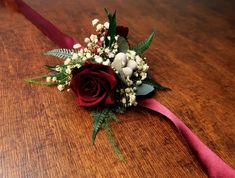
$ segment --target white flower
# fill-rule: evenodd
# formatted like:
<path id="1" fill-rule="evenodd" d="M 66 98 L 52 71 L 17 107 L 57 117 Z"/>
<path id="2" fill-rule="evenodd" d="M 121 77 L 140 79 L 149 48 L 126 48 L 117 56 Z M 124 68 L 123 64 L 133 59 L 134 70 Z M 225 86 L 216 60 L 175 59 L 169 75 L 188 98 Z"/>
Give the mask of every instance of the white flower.
<path id="1" fill-rule="evenodd" d="M 64 61 L 64 65 L 68 65 L 71 61 L 71 60 L 72 59 L 68 58 Z"/>
<path id="2" fill-rule="evenodd" d="M 57 65 L 55 70 L 59 72 L 60 70 L 61 72 L 61 67 L 58 65 Z"/>
<path id="3" fill-rule="evenodd" d="M 136 52 L 132 50 L 129 50 L 129 52 L 132 58 L 134 58 L 136 54 Z"/>
<path id="4" fill-rule="evenodd" d="M 92 19 L 92 24 L 93 26 L 98 25 L 96 24 L 100 21 L 98 19 L 94 19 L 93 21 Z"/>
<path id="5" fill-rule="evenodd" d="M 126 88 L 125 91 L 127 93 L 131 92 L 130 91 L 130 88 Z"/>
<path id="6" fill-rule="evenodd" d="M 82 46 L 78 43 L 72 46 L 74 47 L 72 48 L 77 49 L 81 47 Z"/>
<path id="7" fill-rule="evenodd" d="M 110 49 L 109 48 L 105 48 L 104 52 L 105 50 L 105 53 L 109 53 L 110 51 Z"/>
<path id="8" fill-rule="evenodd" d="M 89 43 L 90 41 L 90 39 L 86 37 L 84 40 L 85 43 Z"/>
<path id="9" fill-rule="evenodd" d="M 116 37 L 115 35 L 115 40 L 117 41 L 119 36 L 118 34 Z"/>
<path id="10" fill-rule="evenodd" d="M 89 50 L 86 48 L 84 48 L 84 52 L 88 52 Z"/>
<path id="11" fill-rule="evenodd" d="M 78 51 L 78 56 L 82 57 L 83 55 L 83 53 L 79 52 Z"/>
<path id="12" fill-rule="evenodd" d="M 98 56 L 95 56 L 95 61 L 98 63 L 102 63 L 103 61 L 102 57 Z"/>
<path id="13" fill-rule="evenodd" d="M 134 103 L 136 99 L 136 98 L 135 94 L 133 94 L 129 95 L 129 97 L 130 103 Z"/>
<path id="14" fill-rule="evenodd" d="M 126 98 L 122 98 L 121 102 L 124 104 L 126 104 Z"/>
<path id="15" fill-rule="evenodd" d="M 89 53 L 87 53 L 86 56 L 86 58 L 91 58 L 93 56 Z"/>
<path id="16" fill-rule="evenodd" d="M 71 74 L 71 69 L 69 67 L 64 71 L 68 74 Z"/>
<path id="17" fill-rule="evenodd" d="M 103 29 L 103 25 L 102 24 L 98 24 L 96 27 L 96 31 L 101 31 Z"/>
<path id="18" fill-rule="evenodd" d="M 108 56 L 110 58 L 114 58 L 115 54 L 114 56 L 114 53 L 109 53 Z"/>
<path id="19" fill-rule="evenodd" d="M 64 89 L 64 85 L 58 85 L 57 87 L 59 91 L 62 91 Z"/>
<path id="20" fill-rule="evenodd" d="M 101 48 L 97 48 L 97 52 L 100 53 L 101 52 Z"/>
<path id="21" fill-rule="evenodd" d="M 149 68 L 150 67 L 146 64 L 143 65 L 143 70 L 146 72 Z"/>
<path id="22" fill-rule="evenodd" d="M 135 58 L 137 63 L 141 63 L 143 61 L 141 57 L 139 55 L 135 56 Z"/>
<path id="23" fill-rule="evenodd" d="M 111 38 L 110 35 L 109 37 L 108 35 L 107 38 L 110 42 Z"/>
<path id="24" fill-rule="evenodd" d="M 137 85 L 141 85 L 142 84 L 142 80 L 141 82 L 140 80 L 136 82 Z"/>
<path id="25" fill-rule="evenodd" d="M 53 77 L 52 80 L 54 83 L 57 79 L 57 77 Z"/>
<path id="26" fill-rule="evenodd" d="M 91 41 L 93 41 L 93 42 L 97 39 L 97 35 L 92 34 L 90 37 Z"/>
<path id="27" fill-rule="evenodd" d="M 104 37 L 103 35 L 100 39 L 100 41 L 104 41 Z"/>
<path id="28" fill-rule="evenodd" d="M 81 64 L 76 64 L 75 67 L 80 68 L 81 66 Z"/>
<path id="29" fill-rule="evenodd" d="M 108 59 L 101 64 L 109 66 L 110 64 L 110 60 Z"/>
<path id="30" fill-rule="evenodd" d="M 46 77 L 46 82 L 51 82 L 51 77 Z"/>
<path id="31" fill-rule="evenodd" d="M 109 29 L 109 22 L 105 22 L 104 25 L 105 28 L 108 29 Z"/>
<path id="32" fill-rule="evenodd" d="M 87 46 L 89 48 L 93 47 L 92 46 L 92 43 L 88 43 Z"/>
<path id="33" fill-rule="evenodd" d="M 78 58 L 78 54 L 77 53 L 73 53 L 72 59 L 77 59 Z"/>

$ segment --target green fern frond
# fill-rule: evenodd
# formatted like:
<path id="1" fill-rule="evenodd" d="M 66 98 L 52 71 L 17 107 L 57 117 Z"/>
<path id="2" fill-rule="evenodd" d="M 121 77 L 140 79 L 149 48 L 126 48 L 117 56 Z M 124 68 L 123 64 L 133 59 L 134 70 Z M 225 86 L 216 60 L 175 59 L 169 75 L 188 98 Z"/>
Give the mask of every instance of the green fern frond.
<path id="1" fill-rule="evenodd" d="M 149 37 L 145 40 L 141 42 L 136 45 L 131 47 L 130 49 L 133 50 L 138 54 L 142 54 L 145 50 L 149 48 L 149 47 L 152 42 L 155 35 L 155 34 L 156 33 L 152 32 Z"/>
<path id="2" fill-rule="evenodd" d="M 105 121 L 107 121 L 115 117 L 115 116 L 112 112 L 112 111 L 106 108 L 100 111 L 96 111 L 96 110 L 92 112 L 93 124 L 92 139 L 92 143 L 93 145 L 97 134 L 97 133 L 104 122 Z"/>
<path id="3" fill-rule="evenodd" d="M 71 58 L 73 54 L 75 51 L 76 50 L 70 49 L 66 49 L 60 48 L 62 49 L 55 49 L 51 50 L 44 54 L 47 55 L 48 55 L 64 59 Z"/>
<path id="4" fill-rule="evenodd" d="M 110 143 L 115 153 L 121 161 L 125 161 L 125 159 L 117 145 L 114 139 L 114 138 L 111 127 L 110 128 L 108 121 L 106 124 L 105 122 L 104 128 L 106 132 L 106 137 L 107 135 L 108 140 Z"/>

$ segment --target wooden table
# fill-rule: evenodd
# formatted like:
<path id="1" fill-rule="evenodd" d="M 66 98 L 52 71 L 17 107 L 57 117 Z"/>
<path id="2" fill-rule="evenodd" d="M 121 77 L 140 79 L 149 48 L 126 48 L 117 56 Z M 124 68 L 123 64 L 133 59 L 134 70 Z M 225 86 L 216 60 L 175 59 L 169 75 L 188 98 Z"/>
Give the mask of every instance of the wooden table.
<path id="1" fill-rule="evenodd" d="M 180 135 L 170 122 L 156 113 L 145 110 L 140 107 L 130 109 L 126 114 L 118 116 L 123 122 L 119 124 L 114 122 L 112 126 L 117 141 L 127 161 L 126 163 L 120 162 L 113 152 L 103 131 L 98 134 L 95 146 L 91 145 L 91 136 L 92 124 L 89 111 L 79 107 L 75 103 L 73 93 L 60 93 L 57 89 L 30 85 L 26 83 L 24 79 L 37 76 L 47 71 L 42 66 L 46 64 L 57 64 L 58 59 L 43 56 L 44 52 L 57 47 L 19 13 L 13 10 L 12 5 L 0 2 L 0 128 L 0 177 L 34 178 L 41 177 L 140 177 L 206 177 L 196 158 Z M 150 72 L 154 79 L 165 85 L 170 87 L 172 91 L 158 93 L 153 96 L 169 108 L 187 124 L 201 139 L 205 143 L 223 159 L 233 167 L 235 167 L 235 36 L 235 3 L 231 1 L 216 0 L 212 1 L 206 0 L 153 0 L 149 1 L 133 0 L 118 1 L 99 0 L 80 0 L 59 1 L 53 0 L 26 0 L 30 5 L 56 25 L 63 31 L 83 41 L 90 33 L 94 33 L 94 29 L 91 25 L 91 20 L 95 18 L 105 21 L 104 7 L 113 10 L 117 10 L 118 23 L 130 27 L 129 41 L 133 43 L 145 38 L 153 29 L 157 32 L 156 38 L 151 47 L 145 54 L 151 67 Z"/>

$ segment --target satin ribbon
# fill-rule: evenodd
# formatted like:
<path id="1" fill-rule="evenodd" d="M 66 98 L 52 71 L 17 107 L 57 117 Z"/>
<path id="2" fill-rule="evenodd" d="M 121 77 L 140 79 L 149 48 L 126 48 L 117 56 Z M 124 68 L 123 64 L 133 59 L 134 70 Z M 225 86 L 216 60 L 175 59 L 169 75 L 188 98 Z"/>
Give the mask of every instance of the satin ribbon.
<path id="1" fill-rule="evenodd" d="M 21 0 L 15 0 L 15 2 L 18 8 L 23 15 L 30 21 L 52 41 L 62 48 L 68 48 L 68 49 L 73 47 L 73 44 L 75 44 L 75 40 L 69 36 L 63 33 L 50 22 L 44 18 L 29 6 L 24 2 Z"/>
<path id="2" fill-rule="evenodd" d="M 183 122 L 168 109 L 160 103 L 154 99 L 152 98 L 146 98 L 138 101 L 139 105 L 157 112 L 163 115 L 169 119 L 176 127 L 182 135 L 184 139 L 185 139 L 192 150 L 194 152 L 206 171 L 208 176 L 210 177 L 217 178 L 231 178 L 235 177 L 235 171 L 230 167 L 212 151 L 203 143 L 201 141 Z"/>
<path id="3" fill-rule="evenodd" d="M 138 101 L 139 105 L 157 112 L 163 115 L 169 119 L 174 124 L 195 154 L 201 163 L 205 170 L 208 176 L 212 178 L 235 178 L 235 171 L 229 166 L 212 151 L 204 144 L 200 140 L 185 124 L 168 109 L 153 98 L 148 98 L 144 99 L 141 99 Z M 63 48 L 71 48 L 75 44 L 75 40 L 63 33 L 58 29 L 54 25 L 44 18 L 25 3 L 21 0 L 15 0 L 16 3 L 19 9 L 25 16 L 28 19 L 55 43 Z"/>

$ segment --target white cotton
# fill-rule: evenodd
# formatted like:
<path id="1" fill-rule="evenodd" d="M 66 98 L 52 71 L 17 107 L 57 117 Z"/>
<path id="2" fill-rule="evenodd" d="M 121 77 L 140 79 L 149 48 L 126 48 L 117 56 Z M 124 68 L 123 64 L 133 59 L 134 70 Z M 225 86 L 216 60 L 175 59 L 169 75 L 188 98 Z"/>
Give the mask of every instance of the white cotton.
<path id="1" fill-rule="evenodd" d="M 137 67 L 137 63 L 133 60 L 129 60 L 127 64 L 127 67 L 129 67 L 133 70 L 135 70 Z"/>
<path id="2" fill-rule="evenodd" d="M 122 67 L 122 70 L 125 76 L 127 77 L 128 75 L 130 78 L 133 72 L 133 70 L 132 69 L 128 67 L 124 67 L 123 69 Z"/>

